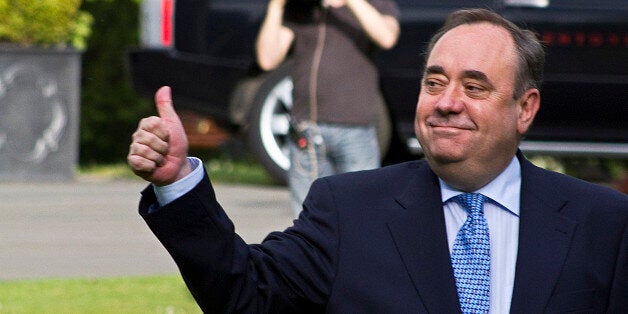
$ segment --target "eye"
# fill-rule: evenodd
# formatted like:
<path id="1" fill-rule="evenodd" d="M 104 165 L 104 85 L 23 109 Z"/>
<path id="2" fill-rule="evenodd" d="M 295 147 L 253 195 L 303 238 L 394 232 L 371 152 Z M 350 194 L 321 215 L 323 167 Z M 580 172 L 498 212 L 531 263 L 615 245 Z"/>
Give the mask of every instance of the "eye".
<path id="1" fill-rule="evenodd" d="M 489 90 L 483 86 L 479 84 L 471 83 L 464 85 L 465 92 L 467 96 L 473 98 L 480 99 L 488 97 Z"/>
<path id="2" fill-rule="evenodd" d="M 445 84 L 441 81 L 437 79 L 431 78 L 426 78 L 423 82 L 426 92 L 430 94 L 436 94 L 440 92 L 445 88 Z"/>

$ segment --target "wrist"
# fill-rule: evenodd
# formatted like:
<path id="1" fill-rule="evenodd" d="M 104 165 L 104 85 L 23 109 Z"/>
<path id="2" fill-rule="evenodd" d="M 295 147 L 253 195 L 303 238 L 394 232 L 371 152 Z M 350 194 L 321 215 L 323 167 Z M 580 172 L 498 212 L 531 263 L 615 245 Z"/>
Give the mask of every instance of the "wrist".
<path id="1" fill-rule="evenodd" d="M 175 182 L 180 180 L 184 178 L 189 175 L 192 171 L 193 170 L 189 160 L 188 158 L 185 158 L 183 164 L 176 177 L 174 181 Z"/>
<path id="2" fill-rule="evenodd" d="M 285 8 L 286 0 L 270 0 L 268 7 L 268 11 L 275 10 L 273 11 L 283 12 L 284 8 Z"/>
<path id="3" fill-rule="evenodd" d="M 201 160 L 195 157 L 189 157 L 187 160 L 192 172 L 186 176 L 176 181 L 169 184 L 160 186 L 155 184 L 153 186 L 159 206 L 164 206 L 192 190 L 204 177 L 204 173 Z"/>
<path id="4" fill-rule="evenodd" d="M 365 3 L 366 1 L 367 5 L 369 3 L 365 0 L 345 0 L 345 5 L 350 9 L 355 9 L 356 7 L 357 4 L 358 6 Z"/>
<path id="5" fill-rule="evenodd" d="M 276 1 L 271 1 L 268 6 L 266 14 L 266 21 L 277 21 L 281 22 L 285 9 L 285 8 L 284 4 Z"/>

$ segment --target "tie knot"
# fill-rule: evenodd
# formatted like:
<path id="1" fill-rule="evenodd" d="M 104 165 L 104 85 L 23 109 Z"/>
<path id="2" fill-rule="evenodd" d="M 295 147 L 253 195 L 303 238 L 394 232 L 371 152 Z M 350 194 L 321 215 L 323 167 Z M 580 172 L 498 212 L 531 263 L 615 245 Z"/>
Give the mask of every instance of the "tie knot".
<path id="1" fill-rule="evenodd" d="M 466 210 L 470 213 L 473 214 L 483 213 L 483 205 L 487 198 L 487 197 L 482 194 L 478 193 L 464 193 L 455 197 L 455 200 Z"/>

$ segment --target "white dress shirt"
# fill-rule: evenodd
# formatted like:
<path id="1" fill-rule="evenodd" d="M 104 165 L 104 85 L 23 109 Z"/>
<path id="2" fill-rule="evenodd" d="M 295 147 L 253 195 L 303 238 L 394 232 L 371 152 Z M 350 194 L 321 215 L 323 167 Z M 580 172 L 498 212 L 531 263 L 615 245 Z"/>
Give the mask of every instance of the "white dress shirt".
<path id="1" fill-rule="evenodd" d="M 510 164 L 501 174 L 488 184 L 475 192 L 483 194 L 489 198 L 484 206 L 484 214 L 489 228 L 490 246 L 490 313 L 509 313 L 514 283 L 516 258 L 517 258 L 520 204 L 521 168 L 518 160 L 515 156 Z M 451 198 L 464 192 L 451 187 L 439 178 L 441 189 L 449 248 L 451 254 L 456 236 L 467 218 L 467 211 Z"/>

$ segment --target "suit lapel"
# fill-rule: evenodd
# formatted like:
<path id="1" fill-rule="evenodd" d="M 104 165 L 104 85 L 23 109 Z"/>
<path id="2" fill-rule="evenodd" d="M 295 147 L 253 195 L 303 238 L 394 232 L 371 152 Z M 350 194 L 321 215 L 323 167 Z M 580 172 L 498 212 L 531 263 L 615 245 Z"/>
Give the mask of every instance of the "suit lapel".
<path id="1" fill-rule="evenodd" d="M 395 200 L 405 209 L 397 217 L 388 223 L 389 230 L 396 244 L 398 251 L 415 286 L 428 312 L 437 313 L 459 313 L 458 301 L 448 248 L 443 209 L 437 178 L 425 163 L 418 170 L 414 179 Z"/>
<path id="2" fill-rule="evenodd" d="M 546 306 L 556 283 L 566 258 L 574 231 L 576 226 L 576 222 L 560 215 L 559 211 L 566 205 L 566 200 L 561 198 L 560 193 L 552 193 L 552 186 L 544 178 L 543 171 L 534 166 L 519 154 L 522 167 L 522 184 L 519 241 L 515 280 L 511 308 L 511 313 L 522 313 L 541 312 Z"/>

